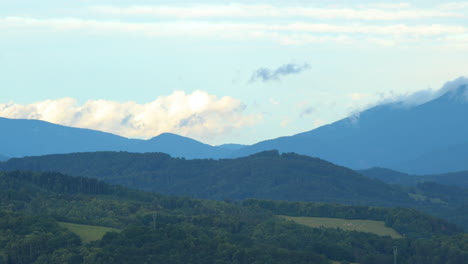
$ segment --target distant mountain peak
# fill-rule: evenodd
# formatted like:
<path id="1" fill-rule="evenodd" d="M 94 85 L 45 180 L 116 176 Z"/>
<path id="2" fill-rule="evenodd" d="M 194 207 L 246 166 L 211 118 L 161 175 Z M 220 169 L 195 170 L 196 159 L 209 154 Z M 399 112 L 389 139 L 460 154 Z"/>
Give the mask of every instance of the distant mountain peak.
<path id="1" fill-rule="evenodd" d="M 468 84 L 465 84 L 461 85 L 457 88 L 446 93 L 445 96 L 447 96 L 451 98 L 452 99 L 456 99 L 460 101 L 468 102 Z"/>
<path id="2" fill-rule="evenodd" d="M 288 137 L 284 137 L 260 142 L 251 146 L 245 147 L 235 152 L 232 156 L 243 156 L 266 150 L 275 149 L 282 153 L 293 152 L 330 161 L 336 164 L 357 169 L 379 166 L 412 173 L 435 173 L 458 170 L 468 170 L 467 160 L 468 146 L 468 123 L 465 119 L 468 115 L 468 78 L 460 77 L 455 80 L 448 82 L 438 91 L 428 90 L 421 91 L 408 96 L 403 96 L 397 101 L 383 103 L 363 111 L 357 114 L 316 129 Z"/>
<path id="3" fill-rule="evenodd" d="M 439 98 L 449 99 L 454 100 L 454 99 L 459 102 L 468 102 L 468 78 L 464 77 L 460 77 L 452 81 L 447 82 L 438 92 Z"/>
<path id="4" fill-rule="evenodd" d="M 204 145 L 208 145 L 206 144 L 198 141 L 194 139 L 175 134 L 171 133 L 163 133 L 159 135 L 148 140 L 150 142 L 164 142 L 169 144 L 176 143 L 184 143 L 184 144 L 188 143 Z"/>
<path id="5" fill-rule="evenodd" d="M 154 137 L 148 140 L 152 141 L 153 140 L 165 138 L 165 139 L 170 138 L 175 138 L 173 139 L 179 138 L 183 138 L 185 137 L 176 134 L 165 132 L 166 133 L 162 133 L 157 136 Z"/>
<path id="6" fill-rule="evenodd" d="M 363 111 L 364 112 L 371 109 L 377 110 L 382 109 L 406 109 L 420 106 L 433 101 L 442 100 L 448 100 L 459 103 L 463 102 L 468 102 L 468 78 L 462 76 L 454 80 L 446 82 L 441 88 L 435 91 L 431 89 L 424 90 L 420 90 L 410 94 L 397 96 L 393 98 L 386 99 L 378 104 Z"/>
<path id="7" fill-rule="evenodd" d="M 241 144 L 227 143 L 229 144 L 224 144 L 216 146 L 218 148 L 230 150 L 238 150 L 242 148 L 248 146 L 246 145 Z"/>

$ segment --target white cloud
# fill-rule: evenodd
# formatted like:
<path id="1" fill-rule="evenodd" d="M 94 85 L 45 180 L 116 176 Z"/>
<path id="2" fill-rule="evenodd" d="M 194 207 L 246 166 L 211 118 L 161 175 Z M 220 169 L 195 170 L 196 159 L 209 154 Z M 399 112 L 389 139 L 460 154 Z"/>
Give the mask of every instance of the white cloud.
<path id="1" fill-rule="evenodd" d="M 375 4 L 358 5 L 359 7 L 364 8 L 371 8 L 388 9 L 406 9 L 412 7 L 412 5 L 408 3 L 373 3 Z"/>
<path id="2" fill-rule="evenodd" d="M 97 34 L 120 33 L 159 37 L 204 37 L 234 39 L 240 40 L 265 39 L 287 45 L 330 42 L 347 44 L 362 40 L 379 45 L 391 45 L 396 42 L 387 38 L 393 38 L 401 41 L 418 38 L 440 37 L 441 41 L 448 38 L 455 39 L 468 33 L 468 28 L 464 26 L 435 24 L 411 26 L 403 24 L 387 25 L 367 25 L 358 23 L 341 25 L 317 23 L 282 23 L 277 24 L 218 22 L 185 21 L 169 22 L 141 22 L 105 21 L 71 18 L 41 19 L 22 17 L 7 17 L 0 20 L 0 29 L 15 29 L 16 34 L 28 29 L 40 29 L 58 31 L 64 31 L 85 32 Z"/>
<path id="3" fill-rule="evenodd" d="M 448 93 L 452 93 L 462 86 L 468 85 L 468 78 L 464 77 L 460 77 L 454 80 L 446 82 L 441 88 L 436 90 L 430 89 L 420 90 L 412 93 L 393 95 L 386 98 L 383 100 L 390 102 L 400 102 L 404 106 L 414 106 L 423 104 L 441 96 Z M 468 99 L 468 93 L 464 93 L 464 98 L 459 99 Z"/>
<path id="4" fill-rule="evenodd" d="M 419 26 L 410 26 L 402 24 L 383 26 L 372 26 L 359 24 L 347 25 L 316 24 L 308 23 L 294 23 L 284 26 L 277 26 L 276 29 L 281 29 L 300 32 L 323 33 L 337 33 L 360 34 L 379 35 L 398 36 L 402 35 L 415 36 L 435 36 L 445 34 L 462 34 L 468 32 L 468 28 L 461 26 L 453 26 L 436 24 Z"/>
<path id="5" fill-rule="evenodd" d="M 381 46 L 389 47 L 397 45 L 399 42 L 398 40 L 391 38 L 393 39 L 385 38 L 379 38 L 373 37 L 371 38 L 367 38 L 366 41 L 373 44 Z"/>
<path id="6" fill-rule="evenodd" d="M 468 77 L 460 77 L 454 80 L 446 82 L 440 89 L 434 89 L 430 88 L 413 92 L 403 93 L 397 93 L 393 91 L 377 95 L 371 95 L 364 97 L 366 104 L 358 106 L 354 105 L 351 110 L 351 116 L 359 117 L 359 113 L 367 109 L 380 105 L 391 104 L 395 107 L 414 107 L 428 102 L 448 93 L 452 93 L 455 99 L 464 100 L 468 100 L 468 89 L 462 90 L 464 93 L 460 95 L 458 88 L 465 85 L 468 86 Z M 368 99 L 373 100 L 371 103 Z"/>
<path id="7" fill-rule="evenodd" d="M 442 9 L 458 10 L 468 8 L 468 2 L 451 2 L 449 3 L 443 4 L 439 7 Z"/>
<path id="8" fill-rule="evenodd" d="M 134 138 L 150 138 L 164 132 L 170 132 L 199 139 L 210 140 L 218 136 L 225 135 L 237 129 L 247 126 L 253 125 L 260 120 L 262 116 L 250 115 L 245 113 L 246 106 L 238 100 L 227 96 L 219 98 L 204 91 L 196 91 L 190 94 L 181 91 L 177 91 L 167 96 L 159 96 L 154 101 L 144 104 L 139 104 L 135 102 L 119 102 L 104 100 L 89 100 L 80 106 L 75 99 L 67 98 L 52 100 L 47 100 L 26 105 L 12 103 L 0 104 L 0 116 L 10 118 L 37 119 L 68 126 L 94 129 Z"/>
<path id="9" fill-rule="evenodd" d="M 351 100 L 355 101 L 359 101 L 370 97 L 372 95 L 365 93 L 353 93 L 349 94 L 349 95 L 351 99 Z"/>
<path id="10" fill-rule="evenodd" d="M 194 18 L 201 19 L 251 18 L 282 18 L 291 17 L 295 18 L 326 19 L 367 20 L 376 21 L 409 20 L 444 17 L 456 17 L 463 16 L 463 14 L 452 12 L 428 9 L 409 9 L 410 5 L 403 3 L 395 4 L 377 4 L 362 6 L 355 8 L 344 7 L 342 8 L 329 8 L 302 6 L 290 6 L 282 7 L 264 4 L 251 4 L 207 5 L 175 6 L 164 5 L 162 6 L 130 6 L 126 7 L 112 6 L 97 6 L 91 7 L 92 11 L 103 14 L 126 16 L 145 16 L 161 18 L 194 19 Z"/>
<path id="11" fill-rule="evenodd" d="M 436 92 L 434 93 L 436 97 L 446 93 L 457 91 L 458 88 L 462 86 L 467 86 L 468 88 L 468 78 L 466 77 L 460 77 L 456 79 L 455 80 L 446 82 L 443 87 Z M 459 98 L 461 99 L 468 100 L 468 89 L 465 89 L 463 95 L 464 98 Z"/>

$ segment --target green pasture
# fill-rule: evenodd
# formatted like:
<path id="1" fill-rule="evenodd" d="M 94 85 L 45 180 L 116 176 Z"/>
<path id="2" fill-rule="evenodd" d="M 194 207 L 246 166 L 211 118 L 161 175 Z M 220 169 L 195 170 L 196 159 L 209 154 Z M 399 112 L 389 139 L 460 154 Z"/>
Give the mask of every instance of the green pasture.
<path id="1" fill-rule="evenodd" d="M 77 224 L 61 222 L 59 222 L 59 225 L 78 235 L 81 239 L 83 243 L 87 243 L 92 241 L 99 240 L 108 232 L 117 232 L 121 231 L 119 229 L 100 226 L 96 226 Z"/>
<path id="2" fill-rule="evenodd" d="M 393 238 L 402 238 L 402 236 L 392 228 L 386 227 L 383 221 L 365 220 L 353 220 L 334 218 L 308 217 L 300 217 L 282 216 L 278 216 L 285 219 L 293 221 L 299 224 L 317 228 L 323 227 L 324 228 L 339 228 L 344 230 L 364 232 L 376 234 L 382 236 L 389 236 Z"/>

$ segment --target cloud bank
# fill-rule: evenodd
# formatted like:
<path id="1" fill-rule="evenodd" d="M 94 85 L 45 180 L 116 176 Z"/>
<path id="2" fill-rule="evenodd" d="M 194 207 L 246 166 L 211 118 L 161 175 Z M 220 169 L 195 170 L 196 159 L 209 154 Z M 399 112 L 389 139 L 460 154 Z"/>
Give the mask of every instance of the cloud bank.
<path id="1" fill-rule="evenodd" d="M 281 66 L 274 70 L 266 68 L 260 68 L 255 71 L 252 75 L 250 81 L 251 82 L 259 81 L 263 81 L 264 82 L 273 80 L 277 81 L 279 80 L 284 76 L 294 74 L 298 74 L 306 70 L 310 69 L 310 65 L 306 63 L 301 65 L 297 64 L 285 64 Z"/>
<path id="2" fill-rule="evenodd" d="M 104 100 L 90 100 L 81 105 L 73 98 L 65 98 L 54 100 L 47 100 L 25 105 L 12 103 L 0 104 L 0 116 L 9 118 L 22 119 L 37 119 L 67 126 L 94 129 L 133 138 L 150 138 L 165 132 L 169 132 L 204 140 L 212 140 L 221 135 L 225 135 L 243 127 L 253 125 L 260 120 L 262 116 L 249 115 L 245 113 L 246 105 L 240 101 L 228 96 L 219 98 L 204 91 L 197 91 L 190 94 L 178 90 L 167 96 L 159 96 L 154 101 L 144 104 L 139 104 L 135 102 L 119 102 Z"/>
<path id="3" fill-rule="evenodd" d="M 135 33 L 151 36 L 178 36 L 185 34 L 192 36 L 209 36 L 219 34 L 225 37 L 230 36 L 246 36 L 259 37 L 264 35 L 268 32 L 273 33 L 283 32 L 296 33 L 326 33 L 359 34 L 381 35 L 390 36 L 415 35 L 421 37 L 430 37 L 448 34 L 462 34 L 468 32 L 468 28 L 460 25 L 447 25 L 441 24 L 419 25 L 394 24 L 386 25 L 374 25 L 358 23 L 335 24 L 306 22 L 274 23 L 228 22 L 183 21 L 134 22 L 114 20 L 104 20 L 73 18 L 58 18 L 42 19 L 27 17 L 9 16 L 0 18 L 0 29 L 12 29 L 37 28 L 51 29 L 59 31 L 81 31 L 85 30 L 97 33 L 108 32 Z"/>
<path id="4" fill-rule="evenodd" d="M 434 4 L 416 5 L 408 3 L 389 2 L 380 3 L 358 2 L 337 4 L 312 2 L 276 3 L 217 3 L 181 1 L 162 3 L 131 3 L 127 1 L 112 2 L 95 1 L 82 1 L 73 8 L 66 4 L 55 10 L 52 16 L 44 16 L 44 11 L 40 9 L 26 13 L 21 3 L 13 3 L 10 11 L 0 12 L 0 34 L 27 34 L 36 33 L 40 30 L 56 33 L 75 33 L 87 35 L 128 35 L 158 38 L 174 37 L 191 38 L 205 38 L 247 41 L 256 40 L 264 40 L 285 45 L 303 45 L 319 43 L 328 43 L 346 45 L 352 44 L 357 45 L 368 44 L 380 46 L 417 45 L 424 42 L 466 48 L 468 29 L 466 25 L 468 2 L 450 2 L 442 4 Z"/>
<path id="5" fill-rule="evenodd" d="M 454 99 L 464 100 L 468 100 L 468 89 L 459 90 L 464 86 L 468 86 L 468 78 L 464 77 L 460 77 L 454 80 L 446 82 L 441 88 L 436 90 L 430 89 L 423 90 L 417 91 L 413 93 L 400 95 L 396 95 L 387 99 L 389 102 L 393 102 L 400 103 L 404 106 L 413 106 L 420 105 L 435 99 L 446 94 L 456 97 L 458 97 Z"/>
<path id="6" fill-rule="evenodd" d="M 164 18 L 193 19 L 198 19 L 202 18 L 206 19 L 233 18 L 287 18 L 291 17 L 296 18 L 325 19 L 360 20 L 379 21 L 408 20 L 413 20 L 429 18 L 454 17 L 460 17 L 464 15 L 457 12 L 445 10 L 412 8 L 409 4 L 383 4 L 367 5 L 355 7 L 349 6 L 345 7 L 331 8 L 292 5 L 290 6 L 278 6 L 266 4 L 234 4 L 222 5 L 218 4 L 206 5 L 186 5 L 182 6 L 172 5 L 163 5 L 113 6 L 93 6 L 89 9 L 97 13 L 120 16 L 142 16 Z M 444 8 L 452 10 L 453 8 Z"/>
<path id="7" fill-rule="evenodd" d="M 447 94 L 452 97 L 456 100 L 468 101 L 468 77 L 460 77 L 454 80 L 446 82 L 440 89 L 428 89 L 420 90 L 411 93 L 397 94 L 393 92 L 386 94 L 380 94 L 378 99 L 374 102 L 363 107 L 363 109 L 358 110 L 354 110 L 354 112 L 360 112 L 366 109 L 381 105 L 391 104 L 395 107 L 411 107 L 420 105 L 428 102 Z M 354 94 L 350 95 L 353 96 Z"/>

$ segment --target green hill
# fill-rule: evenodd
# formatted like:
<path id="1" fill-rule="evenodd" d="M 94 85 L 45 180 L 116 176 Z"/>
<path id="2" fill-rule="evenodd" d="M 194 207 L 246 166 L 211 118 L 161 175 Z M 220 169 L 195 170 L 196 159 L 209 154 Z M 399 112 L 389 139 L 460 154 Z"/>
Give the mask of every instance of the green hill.
<path id="1" fill-rule="evenodd" d="M 386 206 L 405 205 L 412 202 L 411 198 L 404 192 L 389 186 L 379 181 L 369 179 L 347 168 L 338 166 L 320 159 L 290 153 L 281 155 L 276 151 L 267 151 L 243 158 L 219 160 L 189 160 L 174 158 L 162 153 L 146 153 L 108 152 L 80 153 L 34 157 L 16 158 L 0 164 L 0 170 L 58 171 L 69 175 L 91 177 L 101 179 L 107 182 L 169 195 L 181 195 L 202 198 L 222 200 L 227 199 L 237 200 L 249 198 L 255 198 L 279 200 L 313 201 Z"/>
<path id="2" fill-rule="evenodd" d="M 409 209 L 398 208 L 392 209 L 358 206 L 348 206 L 299 202 L 283 202 L 252 200 L 232 203 L 177 197 L 170 197 L 109 185 L 95 179 L 68 176 L 57 173 L 16 172 L 0 173 L 0 263 L 210 263 L 327 263 L 331 260 L 352 262 L 364 264 L 377 263 L 392 263 L 392 248 L 397 245 L 401 252 L 402 263 L 458 263 L 468 252 L 460 246 L 468 241 L 468 236 L 444 221 Z M 387 226 L 401 232 L 415 225 L 414 238 L 394 239 L 361 232 L 309 227 L 275 217 L 280 213 L 287 216 L 308 216 L 352 218 L 375 220 L 384 219 Z M 60 222 L 73 223 L 82 225 L 119 228 L 120 232 L 108 232 L 101 239 L 83 245 L 77 236 L 61 226 Z"/>
<path id="3" fill-rule="evenodd" d="M 421 184 L 414 187 L 403 187 L 385 184 L 381 181 L 365 177 L 354 171 L 320 159 L 290 153 L 280 154 L 276 151 L 267 151 L 243 158 L 218 160 L 205 159 L 197 160 L 189 160 L 174 158 L 162 153 L 145 153 L 109 152 L 79 153 L 20 158 L 14 158 L 0 164 L 0 170 L 56 171 L 70 175 L 96 178 L 112 183 L 168 195 L 177 195 L 219 200 L 240 200 L 251 198 L 278 200 L 327 202 L 356 205 L 415 208 L 448 220 L 463 227 L 468 230 L 468 203 L 466 194 L 455 187 L 439 188 L 425 184 Z"/>

